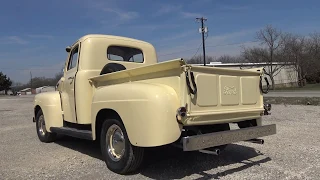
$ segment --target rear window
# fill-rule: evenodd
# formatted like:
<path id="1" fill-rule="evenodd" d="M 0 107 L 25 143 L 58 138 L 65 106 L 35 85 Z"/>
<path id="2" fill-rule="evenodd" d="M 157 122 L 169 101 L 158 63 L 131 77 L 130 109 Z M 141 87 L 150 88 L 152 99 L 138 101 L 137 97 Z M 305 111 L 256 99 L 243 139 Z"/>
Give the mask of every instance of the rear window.
<path id="1" fill-rule="evenodd" d="M 130 47 L 118 46 L 109 46 L 107 50 L 107 57 L 109 60 L 118 61 L 134 62 L 139 63 L 143 63 L 144 61 L 144 57 L 142 51 L 139 49 Z"/>

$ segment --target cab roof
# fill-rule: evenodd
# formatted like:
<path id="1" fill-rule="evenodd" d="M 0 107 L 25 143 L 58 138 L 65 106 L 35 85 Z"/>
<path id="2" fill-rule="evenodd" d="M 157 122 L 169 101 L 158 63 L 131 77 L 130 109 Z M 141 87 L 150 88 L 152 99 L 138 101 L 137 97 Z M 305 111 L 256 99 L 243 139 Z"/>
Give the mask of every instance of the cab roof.
<path id="1" fill-rule="evenodd" d="M 132 38 L 125 37 L 121 36 L 110 35 L 102 34 L 88 34 L 86 35 L 85 35 L 81 37 L 75 42 L 74 42 L 72 46 L 76 43 L 78 42 L 82 42 L 86 40 L 86 39 L 93 38 L 101 38 L 116 39 L 121 40 L 130 41 L 146 44 L 153 46 L 150 43 L 140 40 Z"/>

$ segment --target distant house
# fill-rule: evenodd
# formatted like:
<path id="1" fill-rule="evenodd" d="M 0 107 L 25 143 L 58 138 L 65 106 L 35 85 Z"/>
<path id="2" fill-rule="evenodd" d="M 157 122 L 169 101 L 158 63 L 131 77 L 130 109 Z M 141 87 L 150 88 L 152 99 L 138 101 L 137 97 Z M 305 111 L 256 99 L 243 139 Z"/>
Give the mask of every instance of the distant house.
<path id="1" fill-rule="evenodd" d="M 40 87 L 36 88 L 36 93 L 38 94 L 39 93 L 46 92 L 55 91 L 55 87 L 51 86 L 42 86 L 44 87 Z"/>
<path id="2" fill-rule="evenodd" d="M 274 62 L 273 64 L 272 62 L 273 70 L 275 67 L 279 69 L 275 74 L 274 78 L 275 84 L 276 87 L 280 87 L 287 86 L 285 87 L 292 86 L 297 86 L 298 78 L 298 74 L 293 65 L 284 63 Z M 267 72 L 269 71 L 270 67 L 270 63 L 228 63 L 214 62 L 211 62 L 205 66 L 212 67 L 220 67 L 224 68 L 241 69 L 255 68 L 260 67 L 264 67 Z M 203 66 L 203 64 L 193 64 L 196 65 Z M 263 80 L 263 85 L 265 85 L 265 83 Z"/>
<path id="3" fill-rule="evenodd" d="M 27 88 L 20 90 L 21 95 L 28 95 L 32 94 L 31 88 Z"/>

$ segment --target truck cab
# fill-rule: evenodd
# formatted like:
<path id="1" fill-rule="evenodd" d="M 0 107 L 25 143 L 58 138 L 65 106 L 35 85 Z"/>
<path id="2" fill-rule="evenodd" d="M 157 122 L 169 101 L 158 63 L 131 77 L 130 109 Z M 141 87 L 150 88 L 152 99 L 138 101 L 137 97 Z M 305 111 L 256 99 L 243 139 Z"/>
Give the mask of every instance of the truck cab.
<path id="1" fill-rule="evenodd" d="M 276 125 L 262 125 L 262 116 L 266 114 L 271 110 L 271 106 L 263 103 L 263 94 L 262 85 L 263 68 L 244 70 L 235 70 L 211 67 L 198 67 L 189 65 L 181 58 L 158 63 L 155 49 L 150 43 L 130 38 L 109 35 L 91 34 L 82 37 L 70 46 L 66 47 L 67 57 L 65 64 L 63 76 L 57 84 L 56 91 L 43 93 L 36 95 L 34 101 L 34 116 L 33 120 L 36 124 L 37 133 L 40 141 L 47 143 L 55 141 L 57 134 L 65 135 L 100 142 L 101 151 L 106 164 L 109 169 L 120 174 L 124 174 L 137 170 L 142 162 L 145 148 L 173 144 L 180 146 L 185 151 L 198 151 L 207 152 L 218 155 L 224 149 L 227 144 L 244 140 L 253 142 L 264 143 L 259 137 L 271 135 L 276 133 Z M 239 130 L 230 130 L 229 123 L 238 124 Z"/>

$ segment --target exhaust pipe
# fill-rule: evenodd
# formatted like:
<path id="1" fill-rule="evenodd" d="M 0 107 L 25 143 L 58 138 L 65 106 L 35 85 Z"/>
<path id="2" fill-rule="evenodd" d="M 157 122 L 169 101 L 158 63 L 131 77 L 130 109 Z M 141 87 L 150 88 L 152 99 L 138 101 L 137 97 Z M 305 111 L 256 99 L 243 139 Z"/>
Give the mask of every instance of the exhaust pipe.
<path id="1" fill-rule="evenodd" d="M 259 144 L 264 144 L 264 140 L 262 139 L 249 139 L 251 140 L 246 140 L 249 142 Z"/>
<path id="2" fill-rule="evenodd" d="M 220 149 L 215 149 L 211 150 L 199 150 L 199 152 L 206 153 L 206 154 L 219 155 L 220 153 Z"/>

